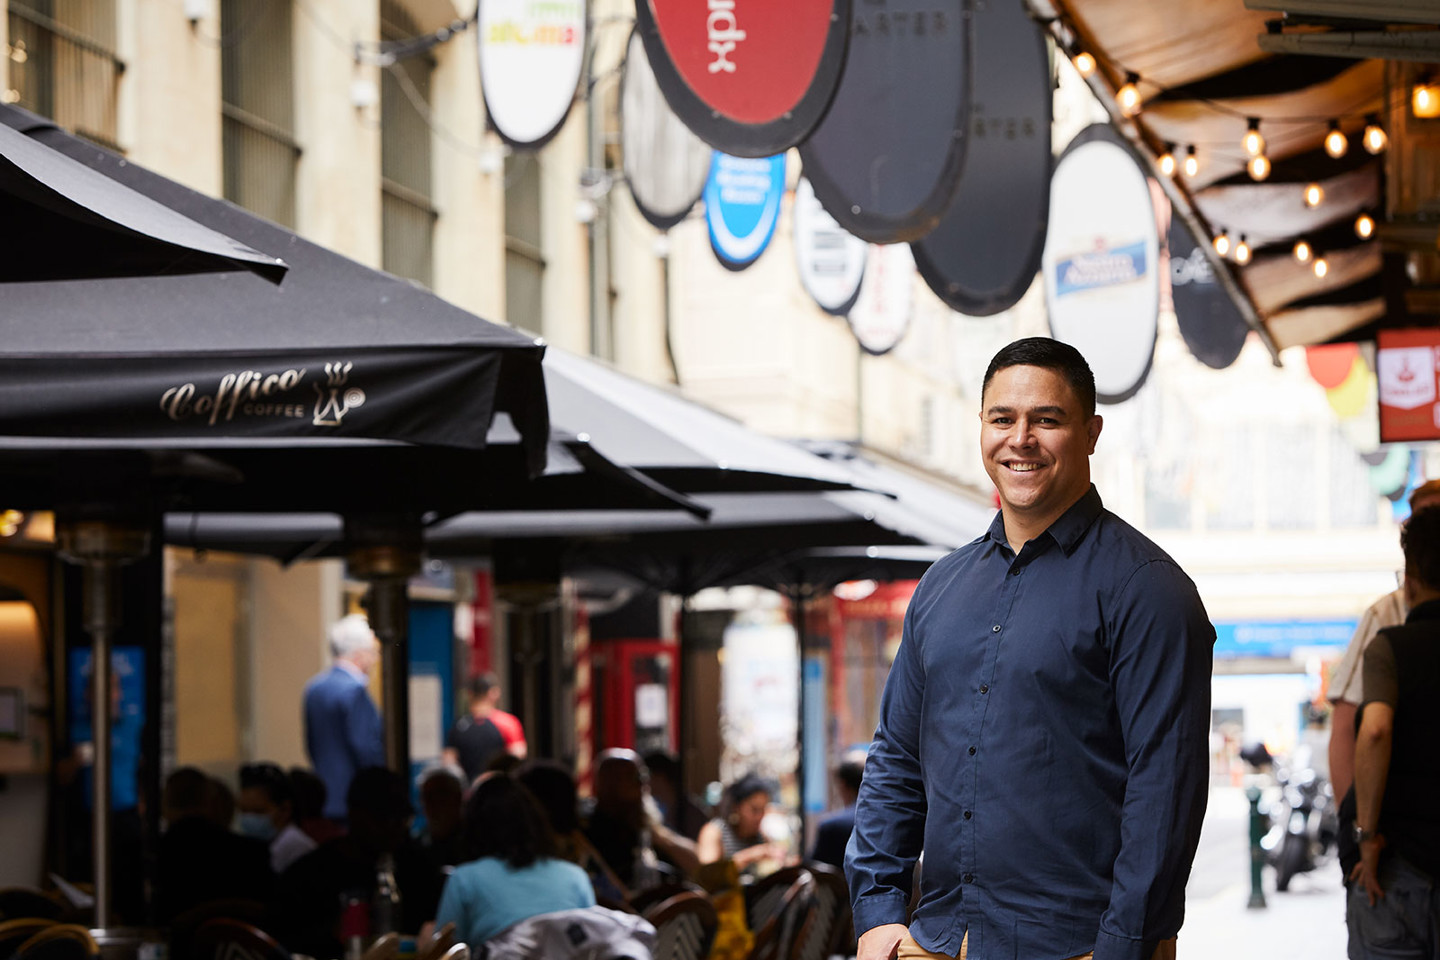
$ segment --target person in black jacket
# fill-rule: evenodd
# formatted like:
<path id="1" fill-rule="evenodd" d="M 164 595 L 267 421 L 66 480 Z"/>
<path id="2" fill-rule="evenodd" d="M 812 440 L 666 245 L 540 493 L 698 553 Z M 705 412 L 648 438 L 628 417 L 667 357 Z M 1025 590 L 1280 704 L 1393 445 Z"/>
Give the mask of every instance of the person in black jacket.
<path id="1" fill-rule="evenodd" d="M 843 871 L 845 851 L 855 824 L 855 805 L 863 778 L 864 754 L 846 757 L 835 769 L 835 782 L 837 791 L 842 803 L 842 809 L 827 816 L 819 822 L 810 860 L 831 865 Z"/>
<path id="2" fill-rule="evenodd" d="M 168 825 L 159 842 L 155 894 L 156 921 L 167 925 L 175 916 L 203 903 L 221 899 L 241 899 L 264 903 L 272 893 L 274 880 L 267 843 L 235 834 L 212 818 L 218 786 L 203 772 L 190 766 L 172 772 L 164 787 L 163 813 Z"/>

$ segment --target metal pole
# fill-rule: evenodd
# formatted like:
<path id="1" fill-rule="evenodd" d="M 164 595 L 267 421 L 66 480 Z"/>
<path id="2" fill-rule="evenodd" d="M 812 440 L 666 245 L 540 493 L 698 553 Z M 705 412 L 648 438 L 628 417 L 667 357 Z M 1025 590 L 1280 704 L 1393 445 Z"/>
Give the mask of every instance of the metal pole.
<path id="1" fill-rule="evenodd" d="M 1250 863 L 1251 891 L 1247 907 L 1251 909 L 1267 908 L 1267 904 L 1262 885 L 1262 871 L 1265 860 L 1265 853 L 1260 843 L 1266 832 L 1265 817 L 1259 812 L 1260 789 L 1252 785 L 1246 789 L 1246 796 L 1250 805 Z"/>
<path id="2" fill-rule="evenodd" d="M 95 908 L 94 923 L 98 929 L 109 927 L 112 896 L 110 877 L 110 821 L 112 768 L 111 733 L 111 614 L 114 568 L 109 561 L 94 560 L 84 563 L 82 578 L 83 602 L 85 625 L 92 638 L 91 692 L 93 761 L 92 768 L 92 855 Z"/>
<path id="3" fill-rule="evenodd" d="M 806 832 L 806 797 L 805 682 L 806 613 L 803 589 L 797 585 L 792 588 L 793 616 L 797 637 L 797 770 L 796 777 L 798 793 L 799 843 L 801 849 L 805 848 Z"/>
<path id="4" fill-rule="evenodd" d="M 387 766 L 408 779 L 410 766 L 409 735 L 408 585 L 405 579 L 385 577 L 372 581 L 370 588 L 369 621 L 381 646 L 383 667 L 382 704 L 384 720 L 384 745 Z"/>

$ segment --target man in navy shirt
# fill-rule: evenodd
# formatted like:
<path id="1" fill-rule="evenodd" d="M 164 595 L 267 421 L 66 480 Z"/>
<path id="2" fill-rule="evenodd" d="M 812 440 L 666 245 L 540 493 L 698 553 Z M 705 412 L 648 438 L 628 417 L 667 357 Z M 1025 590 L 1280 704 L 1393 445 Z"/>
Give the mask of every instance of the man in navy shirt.
<path id="1" fill-rule="evenodd" d="M 1207 794 L 1210 668 L 1214 633 L 1192 582 L 1164 552 L 1105 508 L 1090 481 L 1089 459 L 1101 431 L 1092 372 L 1075 349 L 1044 337 L 1013 342 L 993 358 L 982 387 L 981 454 L 1002 506 L 988 533 L 933 565 L 913 594 L 865 770 L 846 862 L 861 960 L 921 957 L 1046 960 L 1093 956 L 1095 960 L 1173 958 L 1186 884 L 1201 828 Z M 925 852 L 918 904 L 906 925 L 915 861 Z"/>

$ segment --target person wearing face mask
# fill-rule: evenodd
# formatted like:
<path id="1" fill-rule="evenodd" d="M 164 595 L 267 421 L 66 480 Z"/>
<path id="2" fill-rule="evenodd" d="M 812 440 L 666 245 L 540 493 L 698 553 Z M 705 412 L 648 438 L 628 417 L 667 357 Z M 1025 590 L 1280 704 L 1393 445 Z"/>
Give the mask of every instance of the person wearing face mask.
<path id="1" fill-rule="evenodd" d="M 238 825 L 240 834 L 261 840 L 268 844 L 272 869 L 277 875 L 318 845 L 294 823 L 292 798 L 289 778 L 279 766 L 272 763 L 244 764 L 240 769 L 240 792 L 237 802 L 239 814 Z"/>

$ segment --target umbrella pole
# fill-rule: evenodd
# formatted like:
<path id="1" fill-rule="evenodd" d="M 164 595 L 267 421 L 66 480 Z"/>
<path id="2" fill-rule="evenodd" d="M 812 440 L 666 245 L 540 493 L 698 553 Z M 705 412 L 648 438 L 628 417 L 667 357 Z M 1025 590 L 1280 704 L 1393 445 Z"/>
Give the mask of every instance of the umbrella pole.
<path id="1" fill-rule="evenodd" d="M 112 638 L 119 621 L 115 579 L 119 565 L 144 555 L 149 550 L 149 533 L 146 527 L 96 520 L 83 521 L 63 520 L 57 524 L 57 541 L 61 557 L 82 567 L 83 623 L 92 640 L 91 717 L 93 751 L 92 782 L 92 855 L 94 894 L 94 927 L 105 930 L 111 922 L 110 848 L 112 757 L 111 726 Z"/>
<path id="2" fill-rule="evenodd" d="M 796 587 L 792 593 L 793 617 L 797 638 L 797 760 L 796 780 L 798 791 L 799 845 L 803 854 L 806 836 L 806 766 L 805 743 L 805 645 L 806 617 L 805 602 L 802 590 Z"/>

